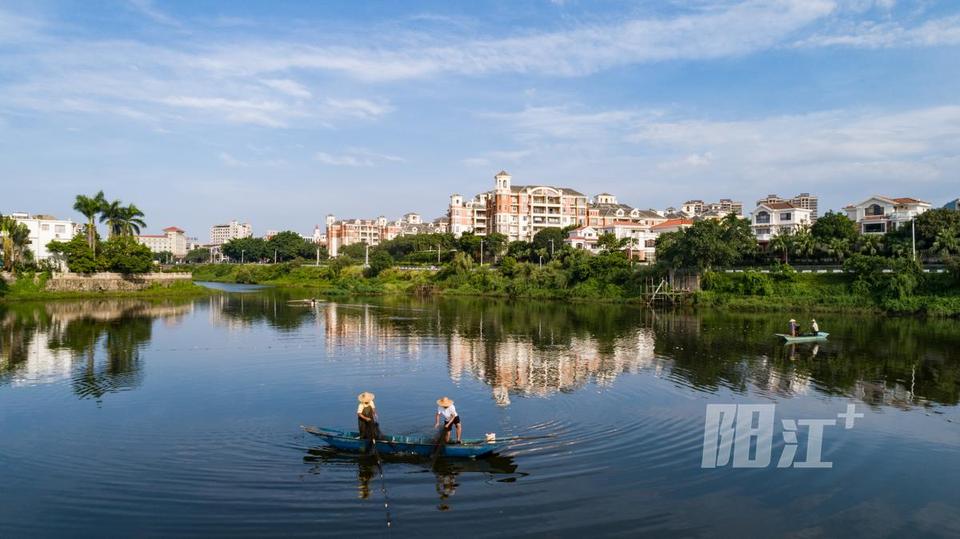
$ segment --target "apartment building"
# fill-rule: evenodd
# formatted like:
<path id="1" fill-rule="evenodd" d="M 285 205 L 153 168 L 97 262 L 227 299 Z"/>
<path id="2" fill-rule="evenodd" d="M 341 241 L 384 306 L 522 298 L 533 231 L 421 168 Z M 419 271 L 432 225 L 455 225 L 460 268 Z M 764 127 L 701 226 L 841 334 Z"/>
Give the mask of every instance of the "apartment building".
<path id="1" fill-rule="evenodd" d="M 163 229 L 164 234 L 160 235 L 143 235 L 137 236 L 138 242 L 146 246 L 154 253 L 168 252 L 172 253 L 174 257 L 185 257 L 188 251 L 188 241 L 185 235 L 185 231 L 175 226 L 171 226 Z"/>
<path id="2" fill-rule="evenodd" d="M 15 212 L 9 215 L 13 220 L 26 226 L 29 230 L 29 249 L 33 254 L 35 260 L 46 260 L 51 256 L 46 246 L 52 241 L 66 242 L 71 240 L 80 231 L 81 225 L 69 220 L 58 219 L 51 215 L 40 214 L 34 215 L 21 212 Z"/>
<path id="3" fill-rule="evenodd" d="M 487 235 L 487 201 L 488 193 L 480 193 L 467 202 L 461 194 L 453 194 L 450 198 L 450 202 L 447 213 L 449 232 L 459 238 L 464 232 L 471 232 L 477 235 Z"/>
<path id="4" fill-rule="evenodd" d="M 230 241 L 230 240 L 251 237 L 253 234 L 251 225 L 248 223 L 239 223 L 237 220 L 233 220 L 228 223 L 215 225 L 211 229 L 210 236 L 212 245 L 221 245 Z"/>
<path id="5" fill-rule="evenodd" d="M 752 213 L 751 225 L 755 236 L 758 242 L 767 242 L 782 233 L 795 233 L 801 229 L 811 225 L 811 210 L 799 207 L 789 202 L 766 202 L 758 205 Z"/>
<path id="6" fill-rule="evenodd" d="M 725 216 L 731 213 L 741 216 L 743 215 L 743 206 L 742 202 L 724 198 L 716 202 L 712 202 L 708 203 L 698 199 L 688 200 L 681 205 L 679 211 L 688 217 L 699 217 L 708 214 L 715 216 Z M 676 213 L 674 211 L 668 213 Z M 673 208 L 668 209 L 673 211 Z"/>
<path id="7" fill-rule="evenodd" d="M 815 222 L 818 217 L 818 197 L 805 192 L 797 195 L 789 199 L 785 199 L 776 194 L 769 194 L 764 198 L 757 201 L 756 205 L 759 206 L 763 204 L 787 202 L 799 208 L 810 210 L 811 214 L 810 216 L 811 222 Z"/>
<path id="8" fill-rule="evenodd" d="M 908 222 L 931 208 L 931 203 L 908 197 L 893 198 L 875 195 L 860 203 L 848 205 L 844 208 L 849 218 L 857 223 L 861 233 L 866 234 L 883 234 Z"/>
<path id="9" fill-rule="evenodd" d="M 619 203 L 614 195 L 607 193 L 602 193 L 595 196 L 594 200 L 589 206 L 587 224 L 591 226 L 605 227 L 618 223 L 632 223 L 644 226 L 650 227 L 667 220 L 664 216 L 652 210 L 643 210 Z"/>

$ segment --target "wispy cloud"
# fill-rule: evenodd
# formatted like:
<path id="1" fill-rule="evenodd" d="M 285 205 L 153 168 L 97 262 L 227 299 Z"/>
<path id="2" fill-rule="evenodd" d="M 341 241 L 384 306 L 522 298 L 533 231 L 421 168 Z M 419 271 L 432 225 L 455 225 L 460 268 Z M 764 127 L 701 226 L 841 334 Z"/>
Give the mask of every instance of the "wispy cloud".
<path id="1" fill-rule="evenodd" d="M 349 148 L 344 152 L 336 154 L 332 154 L 327 152 L 318 152 L 314 155 L 314 159 L 323 164 L 334 166 L 359 167 L 372 167 L 384 162 L 388 162 L 401 163 L 406 161 L 402 158 L 397 156 L 375 152 L 361 148 Z"/>
<path id="2" fill-rule="evenodd" d="M 835 46 L 874 49 L 878 48 L 946 46 L 960 44 L 960 16 L 951 16 L 926 21 L 910 26 L 898 21 L 863 21 L 844 25 L 829 32 L 816 34 L 797 42 L 796 47 L 831 47 Z"/>
<path id="3" fill-rule="evenodd" d="M 264 79 L 259 81 L 266 86 L 272 88 L 290 96 L 307 99 L 312 97 L 311 92 L 305 87 L 296 81 L 288 79 Z"/>
<path id="4" fill-rule="evenodd" d="M 178 28 L 184 27 L 179 21 L 164 12 L 155 6 L 153 0 L 127 0 L 130 7 L 150 19 L 157 23 Z"/>

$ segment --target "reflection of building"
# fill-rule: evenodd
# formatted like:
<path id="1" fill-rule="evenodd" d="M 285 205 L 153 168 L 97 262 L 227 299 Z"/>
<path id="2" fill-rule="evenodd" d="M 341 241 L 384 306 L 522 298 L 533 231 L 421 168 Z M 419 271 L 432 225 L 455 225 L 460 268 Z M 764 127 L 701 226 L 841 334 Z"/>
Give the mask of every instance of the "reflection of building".
<path id="1" fill-rule="evenodd" d="M 75 392 L 82 397 L 100 398 L 103 394 L 123 389 L 139 383 L 139 348 L 150 339 L 153 320 L 175 321 L 192 310 L 192 304 L 156 304 L 132 300 L 53 302 L 42 305 L 42 313 L 27 319 L 9 313 L 0 320 L 0 384 L 29 385 L 72 379 Z"/>
<path id="2" fill-rule="evenodd" d="M 70 220 L 61 220 L 49 215 L 32 215 L 25 213 L 13 213 L 9 216 L 19 223 L 26 225 L 29 230 L 29 247 L 36 260 L 46 260 L 51 255 L 47 250 L 47 245 L 52 241 L 66 242 L 72 239 L 77 230 L 77 225 Z"/>
<path id="3" fill-rule="evenodd" d="M 597 341 L 591 338 L 574 338 L 568 347 L 561 349 L 550 347 L 538 347 L 530 340 L 511 336 L 502 341 L 492 342 L 477 338 L 467 338 L 456 332 L 450 335 L 448 347 L 450 376 L 456 382 L 467 372 L 491 385 L 495 400 L 502 405 L 510 404 L 510 393 L 528 396 L 546 396 L 553 393 L 575 389 L 591 382 L 609 384 L 621 373 L 635 373 L 645 368 L 660 370 L 661 366 L 654 356 L 654 334 L 650 328 L 638 328 L 633 333 L 601 351 Z"/>

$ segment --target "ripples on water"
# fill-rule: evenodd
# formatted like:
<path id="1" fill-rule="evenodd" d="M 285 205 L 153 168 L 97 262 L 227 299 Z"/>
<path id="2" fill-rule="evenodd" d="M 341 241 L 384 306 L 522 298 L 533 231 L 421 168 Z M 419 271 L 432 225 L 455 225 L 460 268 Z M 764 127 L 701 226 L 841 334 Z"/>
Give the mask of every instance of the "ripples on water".
<path id="1" fill-rule="evenodd" d="M 717 535 L 960 534 L 958 502 L 946 477 L 960 477 L 960 434 L 957 429 L 960 331 L 954 321 L 876 320 L 823 317 L 832 338 L 821 345 L 784 346 L 771 337 L 783 323 L 768 316 L 656 313 L 613 305 L 515 304 L 474 300 L 343 302 L 297 305 L 283 292 L 246 290 L 187 303 L 125 301 L 73 302 L 0 306 L 0 536 L 137 534 L 322 535 L 385 534 L 387 520 L 376 463 L 368 457 L 338 455 L 296 427 L 301 424 L 353 426 L 356 393 L 375 391 L 383 429 L 400 434 L 430 433 L 438 396 L 454 396 L 468 437 L 495 430 L 500 438 L 523 436 L 495 459 L 459 462 L 388 459 L 383 466 L 394 532 L 437 533 L 438 526 L 474 535 Z M 779 418 L 830 418 L 853 401 L 867 414 L 857 429 L 828 431 L 823 459 L 837 462 L 832 470 L 699 469 L 706 403 L 777 403 Z"/>

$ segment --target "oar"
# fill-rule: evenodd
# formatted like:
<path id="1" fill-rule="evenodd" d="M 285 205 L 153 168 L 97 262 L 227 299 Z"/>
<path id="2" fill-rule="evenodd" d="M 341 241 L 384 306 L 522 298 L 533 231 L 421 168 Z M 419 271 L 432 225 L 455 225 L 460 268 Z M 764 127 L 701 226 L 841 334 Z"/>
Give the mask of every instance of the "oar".
<path id="1" fill-rule="evenodd" d="M 381 482 L 381 489 L 384 499 L 384 506 L 386 513 L 386 520 L 387 528 L 391 528 L 392 524 L 392 519 L 389 506 L 389 498 L 387 493 L 381 457 L 377 449 L 376 440 L 375 436 L 372 440 L 372 448 L 377 464 Z"/>

